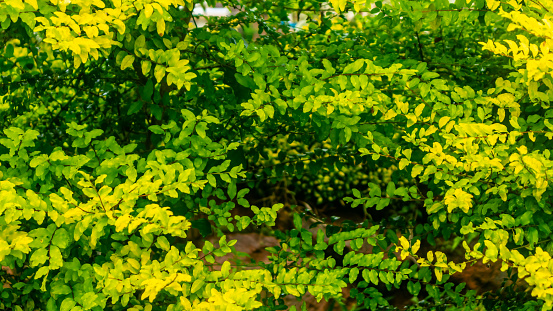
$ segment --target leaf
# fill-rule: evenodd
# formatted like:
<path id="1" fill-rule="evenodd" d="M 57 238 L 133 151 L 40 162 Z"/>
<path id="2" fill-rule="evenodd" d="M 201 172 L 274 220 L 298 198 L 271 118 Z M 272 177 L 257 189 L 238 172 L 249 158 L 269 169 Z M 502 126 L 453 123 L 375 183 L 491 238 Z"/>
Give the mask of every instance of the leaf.
<path id="1" fill-rule="evenodd" d="M 141 96 L 144 101 L 150 101 L 154 91 L 154 87 L 153 80 L 149 78 L 146 84 L 142 89 L 141 87 Z"/>
<path id="2" fill-rule="evenodd" d="M 58 246 L 53 245 L 51 246 L 50 247 L 49 253 L 50 265 L 50 270 L 58 269 L 59 268 L 63 266 L 63 258 L 60 250 Z"/>
<path id="3" fill-rule="evenodd" d="M 89 310 L 96 306 L 98 303 L 98 295 L 93 292 L 86 292 L 81 298 L 82 303 L 81 304 L 85 310 Z"/>
<path id="4" fill-rule="evenodd" d="M 355 267 L 351 269 L 350 268 L 349 279 L 350 284 L 353 284 L 356 280 L 358 276 L 359 272 L 359 269 L 356 267 Z M 368 270 L 364 269 L 363 272 Z"/>
<path id="5" fill-rule="evenodd" d="M 52 244 L 62 249 L 66 248 L 72 241 L 66 229 L 62 228 L 58 228 L 60 229 L 57 229 L 52 239 Z"/>
<path id="6" fill-rule="evenodd" d="M 424 168 L 424 166 L 420 165 L 415 165 L 412 170 L 411 172 L 411 176 L 414 177 L 418 176 L 423 170 Z"/>
<path id="7" fill-rule="evenodd" d="M 128 112 L 127 110 L 127 115 L 131 115 L 141 110 L 143 105 L 143 102 L 141 101 L 134 101 L 129 108 Z"/>
<path id="8" fill-rule="evenodd" d="M 370 270 L 369 272 L 369 276 L 370 282 L 374 284 L 374 285 L 378 285 L 379 281 L 378 276 L 378 272 L 375 270 Z"/>
<path id="9" fill-rule="evenodd" d="M 231 182 L 228 186 L 227 191 L 229 198 L 230 199 L 234 199 L 236 195 L 237 191 L 236 182 Z"/>
<path id="10" fill-rule="evenodd" d="M 120 34 L 124 34 L 126 30 L 126 27 L 124 23 L 120 20 L 116 18 L 112 22 L 114 26 L 118 31 Z"/>
<path id="11" fill-rule="evenodd" d="M 297 230 L 301 230 L 302 228 L 302 220 L 300 214 L 296 213 L 293 213 L 293 222 L 294 226 Z"/>
<path id="12" fill-rule="evenodd" d="M 146 19 L 150 18 L 153 13 L 154 10 L 152 4 L 148 4 L 150 3 L 144 5 L 144 15 Z"/>
<path id="13" fill-rule="evenodd" d="M 226 261 L 222 264 L 221 269 L 221 273 L 223 278 L 227 278 L 229 275 L 229 273 L 231 266 L 229 261 Z M 193 289 L 192 292 L 194 292 Z"/>
<path id="14" fill-rule="evenodd" d="M 251 221 L 250 217 L 246 216 L 242 216 L 240 219 L 240 223 L 242 230 L 243 230 L 248 227 L 251 222 Z"/>
<path id="15" fill-rule="evenodd" d="M 375 208 L 377 210 L 381 210 L 388 206 L 390 202 L 390 198 L 384 198 L 379 200 Z"/>
<path id="16" fill-rule="evenodd" d="M 70 297 L 66 297 L 62 302 L 60 307 L 60 311 L 70 311 L 76 304 L 76 302 Z"/>
<path id="17" fill-rule="evenodd" d="M 330 1 L 333 7 L 337 14 L 345 10 L 345 7 L 347 3 L 347 0 L 332 0 Z"/>
<path id="18" fill-rule="evenodd" d="M 410 244 L 408 240 L 403 236 L 402 235 L 399 239 L 399 243 L 400 242 L 402 248 L 406 250 L 407 249 L 410 247 Z"/>
<path id="19" fill-rule="evenodd" d="M 166 70 L 166 66 L 165 68 L 164 66 L 157 64 L 154 70 L 154 75 L 158 83 L 164 78 Z"/>
<path id="20" fill-rule="evenodd" d="M 142 74 L 146 76 L 150 72 L 152 63 L 148 60 L 142 60 L 141 62 L 141 66 Z"/>
<path id="21" fill-rule="evenodd" d="M 419 293 L 421 288 L 421 283 L 419 282 L 414 283 L 411 281 L 409 281 L 407 285 L 407 289 L 410 294 L 414 296 L 418 296 Z"/>
<path id="22" fill-rule="evenodd" d="M 206 176 L 209 183 L 212 187 L 216 188 L 217 184 L 216 179 L 212 174 L 209 174 Z"/>
<path id="23" fill-rule="evenodd" d="M 389 182 L 386 189 L 386 193 L 389 197 L 393 197 L 394 195 L 395 190 L 396 190 L 395 184 L 392 180 L 392 182 Z"/>
<path id="24" fill-rule="evenodd" d="M 127 68 L 132 67 L 135 57 L 134 55 L 128 55 L 124 57 L 121 64 L 121 70 L 125 70 Z"/>
<path id="25" fill-rule="evenodd" d="M 135 40 L 134 49 L 137 50 L 145 47 L 146 41 L 146 39 L 144 35 L 141 35 Z"/>
<path id="26" fill-rule="evenodd" d="M 335 244 L 334 249 L 339 255 L 342 255 L 345 247 L 345 242 L 344 240 L 340 240 Z"/>
<path id="27" fill-rule="evenodd" d="M 38 5 L 37 0 L 25 0 L 25 3 L 27 3 L 33 7 L 33 9 L 37 10 L 39 9 Z"/>
<path id="28" fill-rule="evenodd" d="M 205 283 L 204 280 L 200 279 L 196 279 L 193 283 L 191 287 L 191 293 L 194 293 L 201 289 Z"/>
<path id="29" fill-rule="evenodd" d="M 204 245 L 202 251 L 205 254 L 207 254 L 213 251 L 214 248 L 212 243 L 210 241 L 206 240 L 204 243 Z"/>
<path id="30" fill-rule="evenodd" d="M 158 32 L 159 36 L 163 37 L 163 36 L 165 32 L 165 20 L 163 19 L 159 19 L 156 24 L 157 30 L 157 34 Z"/>
<path id="31" fill-rule="evenodd" d="M 35 267 L 43 264 L 49 259 L 48 254 L 48 250 L 45 248 L 38 248 L 31 256 L 30 261 L 30 265 L 31 267 Z"/>
<path id="32" fill-rule="evenodd" d="M 191 221 L 191 225 L 193 229 L 194 228 L 198 229 L 200 233 L 204 238 L 212 234 L 211 224 L 210 223 L 207 219 L 203 218 L 200 219 Z"/>
<path id="33" fill-rule="evenodd" d="M 365 60 L 363 59 L 359 59 L 345 67 L 344 72 L 345 73 L 354 73 L 360 70 L 365 63 Z"/>
<path id="34" fill-rule="evenodd" d="M 171 246 L 169 242 L 165 236 L 159 236 L 157 239 L 156 244 L 157 246 L 166 251 L 169 251 L 171 247 Z"/>
<path id="35" fill-rule="evenodd" d="M 51 293 L 53 296 L 62 295 L 66 295 L 72 293 L 72 289 L 68 286 L 64 284 L 62 285 L 56 286 L 51 289 Z"/>
<path id="36" fill-rule="evenodd" d="M 449 213 L 451 213 L 454 209 L 458 208 L 462 210 L 467 214 L 473 203 L 472 202 L 473 195 L 469 194 L 461 189 L 455 189 L 455 191 L 451 194 L 446 195 L 444 201 L 447 207 Z"/>
<path id="37" fill-rule="evenodd" d="M 402 170 L 408 165 L 411 163 L 408 159 L 404 158 L 403 157 L 400 161 L 399 165 L 399 169 Z"/>
<path id="38" fill-rule="evenodd" d="M 202 138 L 206 138 L 206 135 L 207 123 L 202 121 L 197 124 L 195 128 L 197 134 Z"/>

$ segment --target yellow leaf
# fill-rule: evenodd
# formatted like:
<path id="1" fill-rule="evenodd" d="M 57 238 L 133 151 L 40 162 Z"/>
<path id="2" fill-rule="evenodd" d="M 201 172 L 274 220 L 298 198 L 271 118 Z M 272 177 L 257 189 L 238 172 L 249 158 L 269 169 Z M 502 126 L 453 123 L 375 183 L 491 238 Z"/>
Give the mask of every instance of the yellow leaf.
<path id="1" fill-rule="evenodd" d="M 468 212 L 473 203 L 472 202 L 473 195 L 470 194 L 458 188 L 454 191 L 453 195 L 445 195 L 445 203 L 448 209 L 448 212 L 451 213 L 454 209 L 458 208 L 462 209 L 465 213 Z"/>
<path id="2" fill-rule="evenodd" d="M 331 0 L 331 3 L 333 7 L 336 12 L 336 13 L 340 13 L 340 0 Z"/>
<path id="3" fill-rule="evenodd" d="M 420 240 L 417 240 L 413 246 L 412 247 L 412 253 L 414 254 L 418 253 L 417 252 L 420 248 L 421 243 Z"/>
<path id="4" fill-rule="evenodd" d="M 389 120 L 395 117 L 398 114 L 392 109 L 391 109 L 387 111 L 383 118 L 385 120 Z"/>
<path id="5" fill-rule="evenodd" d="M 161 82 L 165 74 L 166 69 L 165 67 L 160 65 L 156 65 L 154 72 L 155 77 L 157 81 L 157 82 Z"/>
<path id="6" fill-rule="evenodd" d="M 38 8 L 37 0 L 25 0 L 25 2 L 32 6 L 36 11 Z"/>
<path id="7" fill-rule="evenodd" d="M 159 14 L 163 15 L 164 11 L 163 13 L 163 9 L 160 4 L 156 3 L 152 3 L 152 7 L 159 12 Z"/>
<path id="8" fill-rule="evenodd" d="M 181 304 L 184 308 L 186 310 L 192 310 L 192 306 L 190 302 L 186 297 L 182 296 L 180 296 L 180 300 Z"/>
<path id="9" fill-rule="evenodd" d="M 404 249 L 408 249 L 409 247 L 409 241 L 403 236 L 401 236 L 401 238 L 399 240 L 400 243 L 402 248 Z"/>
<path id="10" fill-rule="evenodd" d="M 135 57 L 132 55 L 129 55 L 125 56 L 121 64 L 121 70 L 125 70 L 126 68 L 131 67 L 134 61 Z"/>
<path id="11" fill-rule="evenodd" d="M 439 126 L 441 129 L 444 125 L 448 124 L 447 123 L 450 119 L 450 117 L 446 116 L 442 117 L 439 121 Z"/>
<path id="12" fill-rule="evenodd" d="M 424 104 L 422 104 L 418 105 L 415 109 L 415 114 L 417 117 L 420 116 L 425 106 Z"/>
<path id="13" fill-rule="evenodd" d="M 105 6 L 104 2 L 100 0 L 93 0 L 92 3 L 94 5 L 98 7 L 99 8 L 104 8 Z"/>
<path id="14" fill-rule="evenodd" d="M 14 8 L 21 11 L 25 9 L 25 6 L 23 2 L 19 0 L 6 0 L 4 3 L 10 7 Z"/>
<path id="15" fill-rule="evenodd" d="M 91 57 L 92 56 L 95 60 L 98 60 L 99 55 L 98 54 L 98 50 L 96 49 L 91 49 L 89 53 Z"/>
<path id="16" fill-rule="evenodd" d="M 80 55 L 80 56 L 82 63 L 86 63 L 88 59 L 88 53 L 86 52 L 82 52 Z"/>
<path id="17" fill-rule="evenodd" d="M 165 21 L 163 19 L 159 19 L 157 23 L 157 31 L 160 36 L 163 37 L 165 30 Z"/>
<path id="18" fill-rule="evenodd" d="M 434 256 L 432 251 L 428 251 L 427 254 L 427 256 L 429 263 L 432 263 L 434 259 Z"/>
<path id="19" fill-rule="evenodd" d="M 443 276 L 442 269 L 440 268 L 435 268 L 435 272 L 437 280 L 440 281 L 441 281 Z"/>
<path id="20" fill-rule="evenodd" d="M 331 114 L 334 110 L 334 106 L 330 104 L 327 106 L 327 116 Z"/>
<path id="21" fill-rule="evenodd" d="M 505 117 L 505 109 L 503 108 L 499 108 L 498 111 L 498 117 L 500 122 L 504 122 L 503 121 Z"/>
<path id="22" fill-rule="evenodd" d="M 153 13 L 153 6 L 150 4 L 146 4 L 144 9 L 144 13 L 146 18 L 150 18 Z"/>
<path id="23" fill-rule="evenodd" d="M 114 19 L 113 22 L 113 23 L 115 27 L 118 31 L 120 34 L 124 34 L 126 29 L 125 26 L 125 25 L 122 21 L 118 19 Z"/>
<path id="24" fill-rule="evenodd" d="M 149 72 L 151 68 L 151 62 L 146 60 L 142 60 L 141 63 L 142 74 L 147 75 Z"/>
<path id="25" fill-rule="evenodd" d="M 79 55 L 78 54 L 74 54 L 74 64 L 75 68 L 79 68 L 81 64 L 81 59 Z"/>

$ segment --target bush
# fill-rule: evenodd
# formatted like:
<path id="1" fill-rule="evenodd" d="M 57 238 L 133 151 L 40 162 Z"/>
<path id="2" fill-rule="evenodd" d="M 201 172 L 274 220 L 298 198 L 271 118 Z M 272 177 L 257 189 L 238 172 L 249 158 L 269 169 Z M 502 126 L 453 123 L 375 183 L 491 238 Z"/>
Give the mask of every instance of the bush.
<path id="1" fill-rule="evenodd" d="M 296 310 L 289 296 L 306 299 L 307 293 L 346 309 L 394 309 L 391 299 L 406 289 L 411 310 L 490 310 L 551 309 L 553 305 L 553 267 L 551 161 L 553 78 L 551 25 L 553 5 L 551 1 L 382 1 L 222 1 L 235 15 L 224 17 L 197 16 L 192 1 L 13 0 L 0 3 L 2 80 L 0 98 L 0 214 L 1 310 Z M 276 237 L 280 244 L 269 248 L 269 262 L 243 263 L 227 235 L 233 232 L 260 232 Z M 482 294 L 454 277 L 477 264 L 497 263 L 503 273 L 501 285 Z"/>

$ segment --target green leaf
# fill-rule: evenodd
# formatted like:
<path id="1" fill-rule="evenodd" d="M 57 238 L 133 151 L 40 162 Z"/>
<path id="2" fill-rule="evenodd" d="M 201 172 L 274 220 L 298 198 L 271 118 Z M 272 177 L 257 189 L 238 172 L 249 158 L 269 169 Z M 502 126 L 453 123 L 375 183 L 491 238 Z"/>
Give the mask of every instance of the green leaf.
<path id="1" fill-rule="evenodd" d="M 45 263 L 49 258 L 48 254 L 48 250 L 45 248 L 39 248 L 31 255 L 30 262 L 30 266 L 33 267 L 39 266 Z"/>
<path id="2" fill-rule="evenodd" d="M 93 292 L 85 292 L 81 298 L 82 303 L 81 304 L 85 310 L 87 310 L 91 309 L 97 305 L 98 305 L 98 295 Z"/>
<path id="3" fill-rule="evenodd" d="M 371 283 L 371 280 L 370 273 L 372 270 L 367 269 L 363 269 L 362 274 L 363 280 L 368 283 Z"/>
<path id="4" fill-rule="evenodd" d="M 293 222 L 294 226 L 297 230 L 301 230 L 302 228 L 302 221 L 301 216 L 297 213 L 293 213 Z"/>
<path id="5" fill-rule="evenodd" d="M 141 110 L 143 105 L 143 102 L 141 101 L 134 101 L 131 105 L 128 111 L 127 110 L 127 115 L 131 115 Z"/>
<path id="6" fill-rule="evenodd" d="M 343 240 L 339 240 L 334 246 L 334 250 L 340 255 L 342 255 L 345 247 L 345 241 Z"/>
<path id="7" fill-rule="evenodd" d="M 144 48 L 146 43 L 146 39 L 144 35 L 140 35 L 135 41 L 134 48 L 136 50 L 141 49 L 139 48 Z"/>
<path id="8" fill-rule="evenodd" d="M 152 79 L 148 79 L 147 83 L 146 84 L 142 89 L 141 87 L 141 96 L 144 101 L 151 101 L 152 96 L 154 91 L 154 85 Z"/>
<path id="9" fill-rule="evenodd" d="M 227 278 L 229 275 L 229 273 L 231 266 L 229 261 L 226 261 L 222 264 L 221 269 L 221 273 L 223 278 Z M 194 292 L 194 290 L 191 291 Z"/>
<path id="10" fill-rule="evenodd" d="M 203 279 L 196 279 L 193 283 L 191 287 L 191 293 L 194 293 L 201 289 L 205 283 Z"/>
<path id="11" fill-rule="evenodd" d="M 203 122 L 199 122 L 196 126 L 195 129 L 197 133 L 201 138 L 205 138 L 206 136 L 207 123 L 202 121 Z"/>
<path id="12" fill-rule="evenodd" d="M 216 179 L 213 174 L 209 174 L 206 176 L 208 181 L 211 186 L 215 188 L 217 185 Z"/>
<path id="13" fill-rule="evenodd" d="M 353 284 L 356 280 L 359 273 L 359 269 L 356 267 L 355 267 L 351 269 L 350 268 L 349 279 L 350 284 Z M 364 269 L 363 272 L 368 270 Z"/>
<path id="14" fill-rule="evenodd" d="M 48 266 L 44 266 L 40 268 L 39 268 L 35 274 L 34 276 L 36 280 L 37 279 L 49 274 L 50 268 Z"/>
<path id="15" fill-rule="evenodd" d="M 212 234 L 211 224 L 210 223 L 207 219 L 203 218 L 191 221 L 192 228 L 197 228 L 202 236 L 202 237 L 206 237 Z"/>
<path id="16" fill-rule="evenodd" d="M 379 200 L 376 206 L 376 210 L 381 210 L 388 206 L 390 202 L 390 198 L 384 198 Z"/>
<path id="17" fill-rule="evenodd" d="M 51 290 L 51 294 L 56 296 L 61 295 L 65 295 L 70 294 L 72 293 L 72 289 L 69 286 L 65 285 L 61 285 L 57 286 L 53 286 Z"/>
<path id="18" fill-rule="evenodd" d="M 386 189 L 386 193 L 389 197 L 393 197 L 396 189 L 395 184 L 394 182 L 389 182 Z"/>
<path id="19" fill-rule="evenodd" d="M 207 254 L 213 251 L 214 248 L 213 245 L 210 241 L 206 240 L 205 239 L 204 245 L 202 249 L 202 252 L 205 254 Z"/>
<path id="20" fill-rule="evenodd" d="M 250 217 L 246 216 L 242 216 L 240 219 L 240 222 L 242 230 L 243 230 L 248 227 L 251 222 L 251 221 Z"/>
<path id="21" fill-rule="evenodd" d="M 66 229 L 62 228 L 58 228 L 60 229 L 57 229 L 52 239 L 52 244 L 59 247 L 59 248 L 64 249 L 73 241 L 69 235 Z"/>
<path id="22" fill-rule="evenodd" d="M 237 191 L 236 182 L 232 181 L 228 186 L 227 191 L 229 198 L 230 199 L 234 199 L 236 196 Z"/>
<path id="23" fill-rule="evenodd" d="M 319 242 L 321 243 L 317 243 L 314 247 L 315 250 L 326 250 L 327 246 L 328 247 L 327 243 L 323 242 Z"/>

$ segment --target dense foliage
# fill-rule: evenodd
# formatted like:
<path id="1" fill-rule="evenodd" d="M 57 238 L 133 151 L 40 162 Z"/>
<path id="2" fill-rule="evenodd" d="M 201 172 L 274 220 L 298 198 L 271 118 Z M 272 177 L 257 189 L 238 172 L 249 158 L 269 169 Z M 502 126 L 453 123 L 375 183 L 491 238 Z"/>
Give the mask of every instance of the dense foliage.
<path id="1" fill-rule="evenodd" d="M 553 101 L 553 4 L 551 0 L 364 1 L 331 0 L 221 1 L 237 14 L 227 17 L 204 17 L 193 14 L 193 0 L 8 0 L 0 2 L 0 73 L 0 249 L 1 279 L 0 310 L 270 310 L 295 309 L 283 298 L 312 296 L 348 310 L 388 309 L 395 289 L 407 289 L 413 309 L 444 310 L 498 309 L 505 310 L 549 310 L 553 307 L 552 175 Z M 217 259 L 234 252 L 235 240 L 226 240 L 229 232 L 258 232 L 278 238 L 279 246 L 270 247 L 269 263 Z M 495 292 L 477 293 L 449 277 L 477 263 L 499 262 L 506 281 Z"/>

